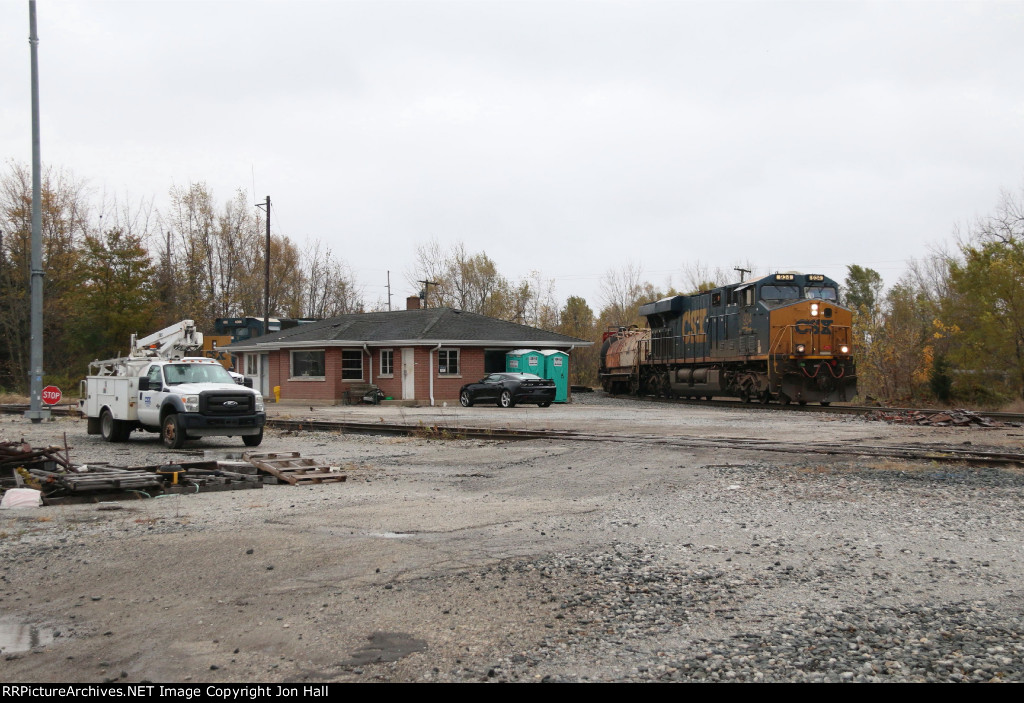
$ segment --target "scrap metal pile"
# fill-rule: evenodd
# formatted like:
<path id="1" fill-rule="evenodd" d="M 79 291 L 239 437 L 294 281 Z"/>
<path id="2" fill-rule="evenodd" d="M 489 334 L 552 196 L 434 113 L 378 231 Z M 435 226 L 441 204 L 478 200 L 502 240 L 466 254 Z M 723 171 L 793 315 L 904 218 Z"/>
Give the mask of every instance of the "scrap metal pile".
<path id="1" fill-rule="evenodd" d="M 865 419 L 901 424 L 912 424 L 924 426 L 941 427 L 953 426 L 958 427 L 972 426 L 989 428 L 1012 427 L 1020 427 L 1022 423 L 1004 422 L 994 420 L 974 411 L 962 409 L 957 409 L 948 411 L 928 413 L 918 411 L 884 410 L 873 410 L 864 415 Z"/>
<path id="2" fill-rule="evenodd" d="M 334 468 L 303 459 L 297 453 L 286 455 L 254 455 L 251 461 L 187 461 L 153 466 L 119 467 L 106 464 L 75 465 L 70 460 L 69 446 L 36 448 L 25 442 L 0 441 L 0 491 L 11 488 L 30 488 L 41 492 L 43 504 L 54 504 L 147 498 L 163 494 L 186 494 L 215 491 L 263 488 L 265 483 L 287 483 L 291 485 L 345 480 L 346 476 Z"/>

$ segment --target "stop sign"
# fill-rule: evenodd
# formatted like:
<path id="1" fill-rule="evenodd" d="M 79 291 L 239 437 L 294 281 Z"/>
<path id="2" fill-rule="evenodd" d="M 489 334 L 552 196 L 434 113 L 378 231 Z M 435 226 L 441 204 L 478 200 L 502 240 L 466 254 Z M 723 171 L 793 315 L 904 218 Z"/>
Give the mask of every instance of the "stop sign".
<path id="1" fill-rule="evenodd" d="M 61 400 L 62 394 L 61 390 L 57 387 L 52 385 L 45 387 L 42 391 L 42 399 L 45 404 L 50 405 L 56 404 Z"/>

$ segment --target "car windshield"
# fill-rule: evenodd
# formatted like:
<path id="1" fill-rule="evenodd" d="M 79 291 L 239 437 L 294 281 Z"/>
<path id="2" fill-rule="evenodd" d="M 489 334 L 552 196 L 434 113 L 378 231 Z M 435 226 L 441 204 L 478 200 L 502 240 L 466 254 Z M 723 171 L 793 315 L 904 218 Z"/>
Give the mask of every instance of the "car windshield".
<path id="1" fill-rule="evenodd" d="M 164 372 L 165 382 L 170 386 L 185 383 L 224 383 L 233 384 L 234 380 L 226 370 L 218 364 L 212 363 L 181 363 L 179 364 L 171 364 L 164 366 Z"/>

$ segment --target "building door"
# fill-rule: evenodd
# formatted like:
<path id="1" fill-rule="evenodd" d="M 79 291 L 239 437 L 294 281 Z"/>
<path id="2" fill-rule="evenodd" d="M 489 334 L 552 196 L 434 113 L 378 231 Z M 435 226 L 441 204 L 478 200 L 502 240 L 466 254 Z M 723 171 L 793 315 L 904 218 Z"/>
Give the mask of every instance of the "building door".
<path id="1" fill-rule="evenodd" d="M 402 400 L 409 400 L 415 399 L 414 356 L 414 348 L 402 348 Z"/>
<path id="2" fill-rule="evenodd" d="M 259 354 L 259 389 L 261 394 L 266 398 L 270 396 L 269 377 L 269 354 L 265 353 Z"/>

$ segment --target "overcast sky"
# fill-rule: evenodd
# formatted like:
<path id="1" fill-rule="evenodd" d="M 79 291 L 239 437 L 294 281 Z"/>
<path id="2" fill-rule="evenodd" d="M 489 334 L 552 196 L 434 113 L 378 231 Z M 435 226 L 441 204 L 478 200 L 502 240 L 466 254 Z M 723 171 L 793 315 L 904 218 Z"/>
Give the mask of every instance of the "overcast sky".
<path id="1" fill-rule="evenodd" d="M 382 296 L 389 268 L 397 306 L 412 289 L 406 281 L 416 246 L 435 238 L 444 245 L 462 240 L 470 251 L 484 251 L 514 280 L 535 269 L 556 281 L 559 298 L 580 293 L 598 310 L 602 274 L 631 259 L 654 284 L 681 283 L 680 270 L 692 261 L 729 268 L 748 260 L 762 271 L 822 272 L 842 280 L 848 263 L 874 267 L 892 284 L 910 259 L 949 239 L 954 225 L 992 211 L 1001 189 L 1020 190 L 1024 174 L 1024 2 L 602 2 L 508 1 L 240 2 L 38 1 L 43 163 L 69 169 L 99 190 L 166 205 L 168 188 L 205 180 L 221 204 L 242 187 L 257 200 L 272 196 L 273 228 L 301 243 L 318 237 L 349 262 L 371 301 Z M 28 0 L 0 0 L 0 157 L 31 164 Z"/>

